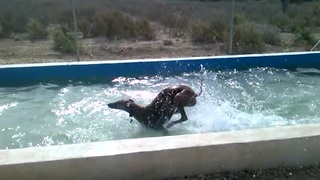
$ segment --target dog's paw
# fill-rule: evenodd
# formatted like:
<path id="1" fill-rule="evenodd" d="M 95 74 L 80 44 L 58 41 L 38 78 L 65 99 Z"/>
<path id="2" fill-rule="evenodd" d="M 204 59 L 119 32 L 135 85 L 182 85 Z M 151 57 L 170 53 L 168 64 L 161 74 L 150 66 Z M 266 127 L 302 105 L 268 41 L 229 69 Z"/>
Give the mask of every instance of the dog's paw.
<path id="1" fill-rule="evenodd" d="M 176 124 L 173 122 L 171 122 L 167 124 L 166 127 L 166 128 L 170 128 L 171 127 Z"/>

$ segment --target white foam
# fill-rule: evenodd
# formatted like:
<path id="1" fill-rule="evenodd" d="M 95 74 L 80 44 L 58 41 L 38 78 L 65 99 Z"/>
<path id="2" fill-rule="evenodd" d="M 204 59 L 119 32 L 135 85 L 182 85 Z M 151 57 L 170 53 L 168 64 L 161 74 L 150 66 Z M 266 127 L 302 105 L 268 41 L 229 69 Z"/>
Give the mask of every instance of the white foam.
<path id="1" fill-rule="evenodd" d="M 190 86 L 196 91 L 200 90 L 200 73 L 184 74 L 180 76 L 168 77 L 162 77 L 158 76 L 150 77 L 130 78 L 122 77 L 115 79 L 111 84 L 98 84 L 88 85 L 82 84 L 61 86 L 52 84 L 40 84 L 36 86 L 10 89 L 0 88 L 0 144 L 0 148 L 18 148 L 32 146 L 43 146 L 57 144 L 63 144 L 143 137 L 197 133 L 225 131 L 244 129 L 312 123 L 320 122 L 320 111 L 316 110 L 320 108 L 320 80 L 317 76 L 313 76 L 276 69 L 261 68 L 242 72 L 237 71 L 215 72 L 204 72 L 204 80 L 203 93 L 197 100 L 197 104 L 193 107 L 185 107 L 189 120 L 170 128 L 168 133 L 158 132 L 144 128 L 135 120 L 131 123 L 128 113 L 108 108 L 107 103 L 124 98 L 130 98 L 141 104 L 147 105 L 162 89 L 171 85 L 186 84 Z M 172 120 L 180 119 L 180 115 L 174 115 Z M 13 142 L 11 137 L 15 137 Z"/>

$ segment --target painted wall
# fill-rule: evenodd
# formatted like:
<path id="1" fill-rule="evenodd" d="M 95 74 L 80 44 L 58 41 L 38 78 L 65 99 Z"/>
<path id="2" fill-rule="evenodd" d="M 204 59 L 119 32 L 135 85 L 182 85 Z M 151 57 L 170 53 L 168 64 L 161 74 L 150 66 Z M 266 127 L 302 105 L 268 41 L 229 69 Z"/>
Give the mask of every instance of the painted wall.
<path id="1" fill-rule="evenodd" d="M 62 63 L 37 64 L 15 65 L 4 65 L 0 66 L 0 86 L 19 86 L 32 84 L 42 82 L 57 82 L 61 83 L 71 81 L 84 81 L 95 82 L 108 81 L 115 77 L 124 76 L 164 75 L 177 74 L 185 72 L 199 71 L 201 63 L 207 70 L 216 70 L 235 69 L 240 70 L 258 67 L 267 67 L 284 68 L 292 70 L 299 68 L 320 68 L 320 52 L 302 52 L 298 53 L 285 53 L 279 54 L 224 56 L 187 58 L 163 59 L 124 60 L 120 61 L 86 62 Z"/>

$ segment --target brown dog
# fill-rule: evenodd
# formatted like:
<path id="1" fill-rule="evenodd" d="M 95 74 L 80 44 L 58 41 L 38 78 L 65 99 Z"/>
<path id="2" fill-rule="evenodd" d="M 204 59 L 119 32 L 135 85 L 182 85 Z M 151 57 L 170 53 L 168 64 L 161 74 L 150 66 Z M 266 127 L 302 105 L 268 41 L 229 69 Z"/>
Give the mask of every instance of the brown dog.
<path id="1" fill-rule="evenodd" d="M 145 126 L 156 130 L 160 130 L 164 129 L 163 124 L 167 121 L 169 121 L 175 112 L 180 112 L 181 118 L 178 120 L 170 122 L 166 127 L 168 128 L 178 123 L 185 122 L 188 118 L 185 112 L 184 107 L 189 106 L 194 106 L 196 103 L 196 97 L 202 93 L 202 80 L 201 82 L 200 94 L 196 94 L 190 87 L 185 85 L 181 85 L 177 87 L 169 87 L 162 90 L 149 105 L 145 106 L 138 105 L 131 99 L 125 99 L 117 101 L 113 103 L 109 103 L 108 105 L 110 108 L 123 110 L 129 113 L 129 116 L 134 118 L 138 121 Z"/>

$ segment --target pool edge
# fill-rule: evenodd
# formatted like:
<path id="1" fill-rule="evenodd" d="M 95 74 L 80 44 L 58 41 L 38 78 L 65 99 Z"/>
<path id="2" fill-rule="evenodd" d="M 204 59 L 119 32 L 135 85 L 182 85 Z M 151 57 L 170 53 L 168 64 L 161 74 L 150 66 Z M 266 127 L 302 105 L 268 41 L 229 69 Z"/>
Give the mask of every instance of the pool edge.
<path id="1" fill-rule="evenodd" d="M 295 166 L 308 165 L 320 162 L 320 153 L 319 149 L 320 141 L 320 124 L 311 124 L 307 125 L 301 125 L 223 132 L 161 137 L 145 138 L 111 141 L 92 143 L 33 148 L 29 148 L 12 150 L 0 150 L 0 179 L 97 179 L 101 178 L 116 179 L 160 179 L 205 173 L 232 171 L 247 169 L 260 169 L 277 167 L 282 166 Z"/>
<path id="2" fill-rule="evenodd" d="M 156 75 L 165 76 L 175 75 L 183 73 L 190 73 L 200 71 L 202 65 L 208 71 L 233 70 L 246 70 L 252 68 L 266 67 L 293 70 L 300 68 L 313 68 L 320 69 L 320 51 L 312 52 L 278 53 L 241 55 L 219 56 L 189 57 L 173 58 L 143 59 L 120 60 L 98 61 L 65 62 L 51 63 L 25 64 L 0 65 L 0 87 L 4 87 L 27 86 L 42 83 L 58 83 L 83 82 L 94 83 L 109 82 L 113 79 L 120 76 L 131 77 L 156 76 Z"/>

